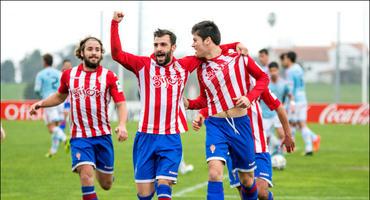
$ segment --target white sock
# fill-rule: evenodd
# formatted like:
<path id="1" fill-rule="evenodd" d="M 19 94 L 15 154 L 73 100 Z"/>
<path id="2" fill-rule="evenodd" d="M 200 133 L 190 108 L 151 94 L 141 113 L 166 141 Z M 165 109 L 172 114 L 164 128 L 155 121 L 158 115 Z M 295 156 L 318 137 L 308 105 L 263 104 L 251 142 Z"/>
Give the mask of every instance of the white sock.
<path id="1" fill-rule="evenodd" d="M 51 146 L 50 151 L 51 154 L 55 154 L 57 152 L 59 145 L 60 141 L 58 137 L 58 134 L 55 132 L 53 132 L 51 136 L 52 141 L 50 142 L 52 142 Z"/>
<path id="2" fill-rule="evenodd" d="M 58 126 L 56 127 L 55 128 L 54 126 L 53 133 L 56 133 L 59 140 L 62 140 L 60 141 L 65 142 L 67 138 L 63 130 Z"/>
<path id="3" fill-rule="evenodd" d="M 312 140 L 311 131 L 306 127 L 304 128 L 303 128 L 301 132 L 302 132 L 302 137 L 304 141 L 305 145 L 305 152 L 312 152 L 313 150 L 312 144 Z"/>

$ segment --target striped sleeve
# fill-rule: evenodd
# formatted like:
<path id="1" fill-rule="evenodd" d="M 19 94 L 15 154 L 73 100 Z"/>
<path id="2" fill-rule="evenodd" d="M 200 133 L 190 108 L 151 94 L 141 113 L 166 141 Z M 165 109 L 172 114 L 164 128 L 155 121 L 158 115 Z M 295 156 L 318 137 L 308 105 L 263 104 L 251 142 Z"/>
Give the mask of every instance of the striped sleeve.
<path id="1" fill-rule="evenodd" d="M 117 103 L 125 101 L 125 97 L 123 91 L 122 86 L 121 86 L 119 81 L 118 78 L 114 72 L 110 71 L 109 71 L 107 75 L 107 80 L 109 88 L 109 91 L 115 103 Z"/>
<path id="2" fill-rule="evenodd" d="M 63 72 L 60 80 L 60 85 L 58 89 L 58 92 L 63 94 L 68 93 L 68 86 L 70 75 L 71 70 L 67 70 Z"/>
<path id="3" fill-rule="evenodd" d="M 243 56 L 246 66 L 246 70 L 251 74 L 254 79 L 255 77 L 256 83 L 253 89 L 249 92 L 248 91 L 247 97 L 249 100 L 251 102 L 256 99 L 260 96 L 262 92 L 268 88 L 269 81 L 269 77 L 268 76 L 254 60 L 249 56 Z"/>

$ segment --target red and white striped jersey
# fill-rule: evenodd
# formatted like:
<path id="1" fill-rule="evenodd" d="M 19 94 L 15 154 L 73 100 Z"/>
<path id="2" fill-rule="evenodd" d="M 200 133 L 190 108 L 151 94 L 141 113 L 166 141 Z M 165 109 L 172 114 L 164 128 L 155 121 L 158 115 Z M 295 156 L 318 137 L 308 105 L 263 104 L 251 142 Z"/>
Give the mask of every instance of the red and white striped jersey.
<path id="1" fill-rule="evenodd" d="M 268 152 L 268 146 L 267 142 L 266 133 L 264 129 L 263 124 L 262 110 L 259 101 L 253 101 L 250 108 L 248 110 L 248 115 L 250 119 L 251 128 L 255 144 L 255 152 L 257 153 L 261 153 Z M 267 89 L 261 94 L 260 99 L 263 100 L 270 110 L 276 110 L 279 106 L 281 104 L 277 97 L 268 89 Z M 252 84 L 254 82 L 252 77 L 250 77 L 252 81 L 251 80 Z"/>
<path id="2" fill-rule="evenodd" d="M 267 88 L 269 80 L 268 76 L 262 70 L 252 58 L 235 53 L 223 54 L 213 59 L 208 60 L 201 65 L 198 69 L 198 78 L 201 94 L 196 101 L 192 100 L 189 100 L 189 109 L 195 107 L 199 107 L 202 105 L 193 105 L 195 103 L 204 105 L 206 101 L 208 108 L 208 114 L 213 115 L 230 109 L 235 106 L 235 101 L 232 99 L 242 96 L 246 96 L 251 103 L 258 98 L 263 91 Z M 254 87 L 251 87 L 250 76 L 256 79 Z"/>
<path id="3" fill-rule="evenodd" d="M 83 70 L 83 66 L 81 63 L 80 65 L 71 69 L 64 71 L 61 78 L 61 83 L 58 92 L 61 93 L 69 93 L 70 101 L 71 105 L 70 109 L 71 117 L 71 134 L 72 138 L 86 138 L 110 134 L 111 130 L 108 117 L 108 105 L 112 96 L 115 103 L 126 101 L 121 87 L 119 84 L 117 76 L 111 71 L 99 65 L 96 70 L 91 72 Z"/>
<path id="4" fill-rule="evenodd" d="M 112 58 L 126 68 L 134 73 L 137 77 L 141 104 L 142 106 L 138 128 L 139 132 L 154 134 L 178 134 L 188 130 L 184 105 L 183 100 L 183 93 L 189 74 L 203 62 L 194 56 L 188 56 L 180 59 L 172 58 L 172 61 L 165 66 L 161 66 L 157 64 L 153 55 L 150 57 L 134 55 L 124 51 L 122 49 L 118 31 L 118 22 L 112 19 L 111 26 L 111 48 Z M 232 44 L 224 45 L 221 49 L 236 48 L 237 42 Z"/>

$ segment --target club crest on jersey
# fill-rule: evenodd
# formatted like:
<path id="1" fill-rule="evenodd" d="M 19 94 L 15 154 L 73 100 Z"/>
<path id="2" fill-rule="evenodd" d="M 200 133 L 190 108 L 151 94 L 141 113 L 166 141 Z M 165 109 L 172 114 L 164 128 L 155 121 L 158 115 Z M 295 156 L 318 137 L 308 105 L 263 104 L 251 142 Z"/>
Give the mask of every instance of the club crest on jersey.
<path id="1" fill-rule="evenodd" d="M 81 155 L 78 151 L 76 154 L 77 155 L 75 155 L 78 160 L 80 160 Z"/>
<path id="2" fill-rule="evenodd" d="M 209 66 L 209 64 L 206 68 L 206 72 L 205 77 L 209 80 L 211 80 L 216 77 L 216 73 L 223 70 L 227 65 L 226 63 L 222 63 L 220 64 L 219 64 L 215 67 Z"/>
<path id="3" fill-rule="evenodd" d="M 210 150 L 212 154 L 215 152 L 216 148 L 216 146 L 212 144 L 210 147 Z"/>
<path id="4" fill-rule="evenodd" d="M 82 87 L 77 87 L 79 88 L 75 88 L 72 90 L 72 94 L 74 98 L 79 99 L 83 99 L 87 97 L 96 96 L 100 96 L 100 92 L 101 93 L 98 89 L 97 91 L 97 87 L 89 88 L 86 89 Z"/>
<path id="5" fill-rule="evenodd" d="M 181 85 L 183 82 L 183 80 L 180 75 L 156 75 L 152 77 L 153 82 L 153 86 L 156 88 L 165 87 L 167 88 L 170 84 L 172 86 Z"/>

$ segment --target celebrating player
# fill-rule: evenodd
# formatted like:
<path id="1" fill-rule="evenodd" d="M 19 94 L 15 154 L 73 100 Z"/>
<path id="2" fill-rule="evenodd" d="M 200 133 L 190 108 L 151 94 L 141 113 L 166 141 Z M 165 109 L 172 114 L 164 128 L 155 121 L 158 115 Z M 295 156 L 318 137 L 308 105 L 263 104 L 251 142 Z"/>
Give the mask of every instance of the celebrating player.
<path id="1" fill-rule="evenodd" d="M 118 137 L 118 141 L 122 141 L 126 140 L 128 136 L 126 128 L 127 112 L 125 98 L 117 77 L 113 72 L 105 68 L 100 65 L 104 51 L 103 46 L 100 40 L 94 37 L 87 37 L 80 42 L 75 54 L 83 62 L 78 66 L 63 72 L 61 79 L 61 83 L 58 91 L 47 98 L 32 105 L 30 113 L 35 114 L 37 109 L 44 107 L 50 107 L 62 104 L 69 94 L 71 105 L 71 141 L 72 171 L 77 172 L 80 178 L 83 200 L 98 200 L 94 187 L 94 169 L 96 169 L 96 177 L 102 188 L 108 190 L 111 188 L 113 180 L 114 154 L 111 136 L 111 130 L 108 118 L 108 105 L 112 96 L 117 107 L 119 119 L 119 125 L 115 130 Z"/>
<path id="2" fill-rule="evenodd" d="M 138 192 L 138 199 L 143 200 L 151 199 L 154 195 L 154 182 L 157 181 L 157 185 L 156 190 L 158 199 L 163 200 L 170 200 L 172 192 L 171 186 L 176 182 L 180 162 L 182 155 L 182 148 L 181 139 L 179 133 L 187 131 L 187 126 L 182 94 L 190 72 L 200 65 L 201 61 L 196 56 L 189 56 L 179 59 L 173 58 L 173 53 L 176 48 L 176 35 L 170 31 L 159 29 L 154 32 L 154 53 L 149 57 L 133 55 L 122 50 L 121 44 L 118 32 L 118 25 L 122 20 L 124 16 L 122 12 L 115 12 L 113 18 L 111 25 L 111 50 L 113 59 L 118 62 L 124 67 L 134 73 L 138 79 L 140 91 L 140 98 L 142 107 L 138 130 L 135 139 L 133 151 L 134 174 Z M 235 49 L 236 43 L 230 45 Z"/>
<path id="3" fill-rule="evenodd" d="M 254 148 L 254 142 L 251 130 L 251 126 L 247 111 L 253 101 L 257 100 L 260 95 L 267 87 L 269 81 L 267 76 L 256 63 L 253 59 L 248 56 L 243 56 L 237 53 L 224 53 L 219 46 L 221 38 L 219 29 L 212 21 L 203 21 L 194 25 L 192 29 L 193 39 L 193 47 L 198 57 L 205 60 L 198 69 L 198 79 L 200 87 L 201 95 L 198 99 L 198 104 L 193 101 L 189 101 L 189 108 L 199 108 L 207 106 L 207 109 L 210 116 L 205 122 L 206 126 L 206 155 L 209 171 L 207 195 L 207 199 L 212 200 L 224 199 L 222 180 L 223 172 L 223 168 L 230 153 L 234 170 L 238 172 L 241 184 L 241 194 L 244 199 L 257 199 L 258 194 L 254 176 L 254 171 L 256 167 Z M 249 75 L 255 78 L 255 84 L 252 89 Z M 192 123 L 197 124 L 201 122 L 199 115 Z"/>
<path id="4" fill-rule="evenodd" d="M 61 73 L 60 71 L 52 67 L 53 61 L 53 57 L 49 54 L 45 54 L 43 57 L 43 61 L 44 69 L 37 73 L 35 81 L 34 91 L 43 99 L 45 99 L 57 91 L 59 85 Z M 45 156 L 51 158 L 57 152 L 60 142 L 61 141 L 65 143 L 67 138 L 63 131 L 59 126 L 59 124 L 63 119 L 60 115 L 60 110 L 62 109 L 62 105 L 57 107 L 44 108 L 44 119 L 47 127 L 51 136 L 51 147 Z"/>
<path id="5" fill-rule="evenodd" d="M 296 61 L 297 56 L 295 52 L 291 51 L 281 55 L 280 57 L 282 64 L 285 69 L 285 77 L 288 82 L 289 86 L 294 98 L 295 104 L 294 109 L 289 109 L 289 116 L 293 126 L 299 128 L 302 134 L 303 139 L 305 144 L 305 155 L 312 155 L 314 151 L 318 151 L 320 144 L 320 136 L 316 134 L 308 128 L 306 124 L 307 114 L 307 102 L 305 89 L 303 75 L 304 77 L 304 72 L 302 68 Z"/>

